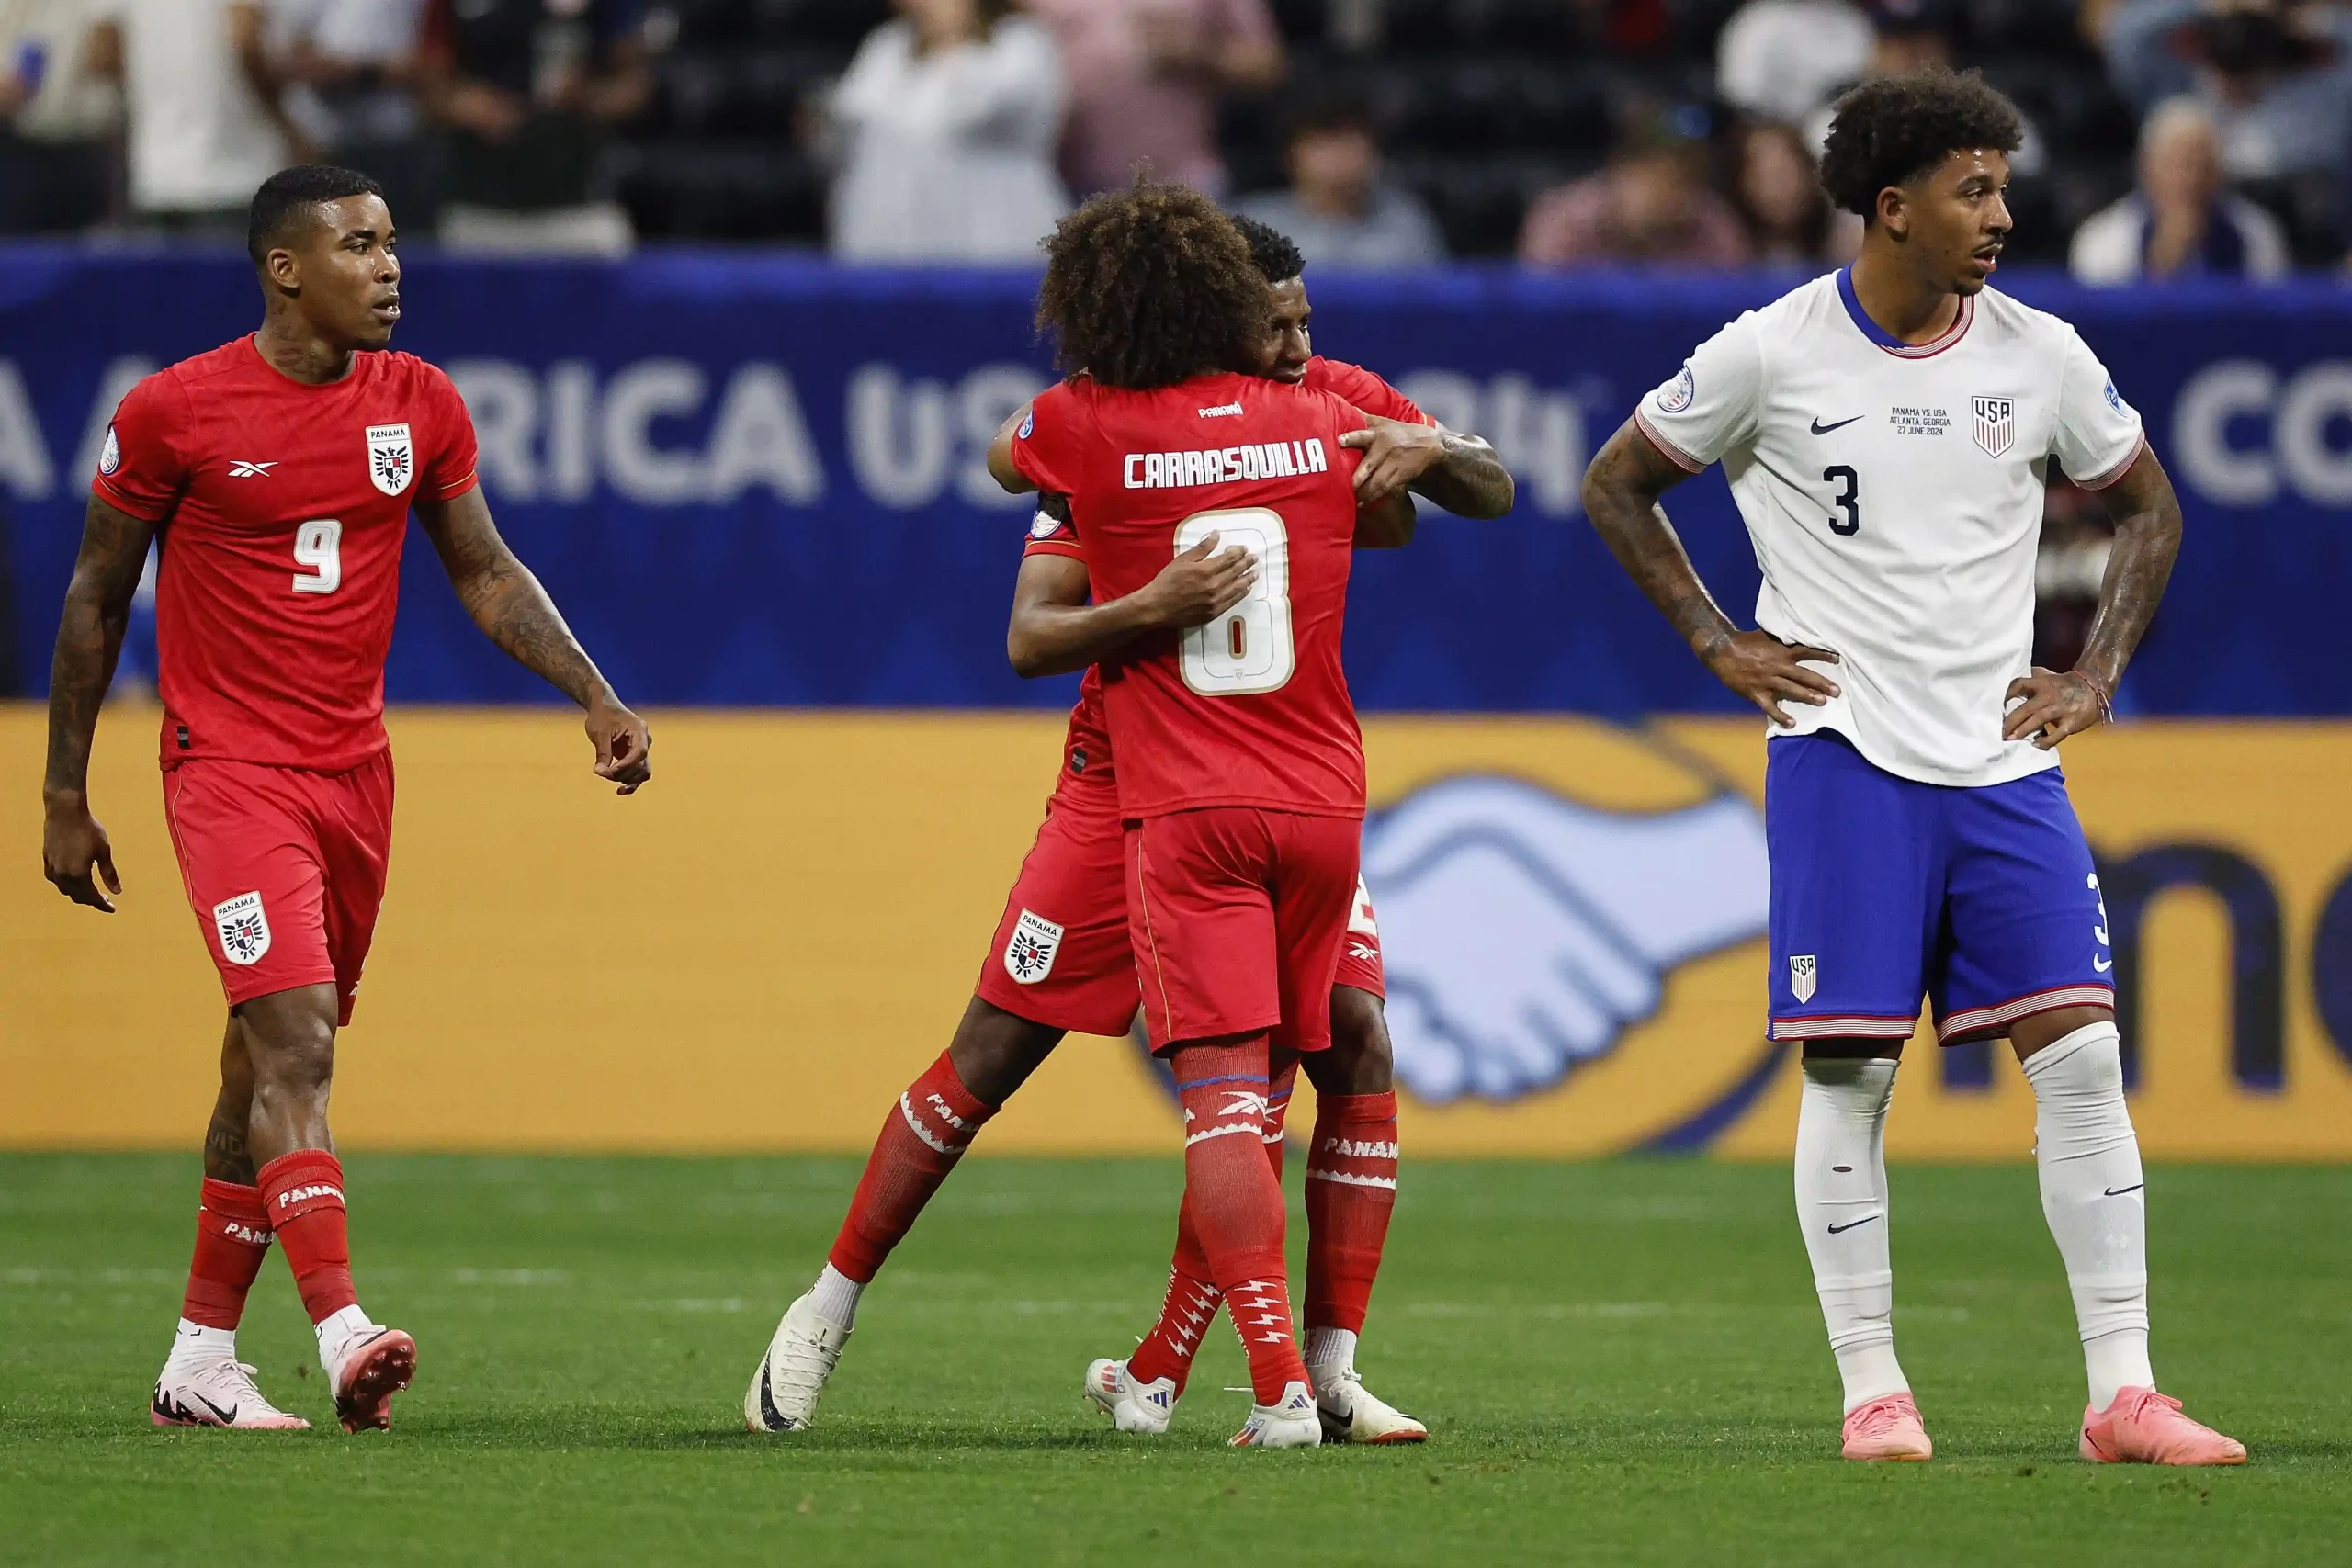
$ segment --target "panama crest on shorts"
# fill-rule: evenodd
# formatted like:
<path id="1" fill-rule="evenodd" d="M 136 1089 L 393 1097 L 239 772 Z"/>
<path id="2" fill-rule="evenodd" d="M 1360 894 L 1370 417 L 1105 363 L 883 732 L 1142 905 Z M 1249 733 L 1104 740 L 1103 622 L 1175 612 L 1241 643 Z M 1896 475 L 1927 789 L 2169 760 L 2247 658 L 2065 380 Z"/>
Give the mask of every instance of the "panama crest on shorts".
<path id="1" fill-rule="evenodd" d="M 1789 960 L 1792 993 L 1800 1004 L 1810 1001 L 1816 992 L 1818 978 L 1817 958 L 1815 954 L 1792 955 Z"/>
<path id="2" fill-rule="evenodd" d="M 1064 928 L 1024 908 L 1021 912 L 1003 955 L 1004 967 L 1013 982 L 1025 986 L 1037 984 L 1049 976 L 1064 934 Z"/>
<path id="3" fill-rule="evenodd" d="M 213 916 L 223 953 L 231 963 L 244 966 L 254 964 L 269 952 L 271 934 L 260 893 L 254 890 L 215 905 Z"/>

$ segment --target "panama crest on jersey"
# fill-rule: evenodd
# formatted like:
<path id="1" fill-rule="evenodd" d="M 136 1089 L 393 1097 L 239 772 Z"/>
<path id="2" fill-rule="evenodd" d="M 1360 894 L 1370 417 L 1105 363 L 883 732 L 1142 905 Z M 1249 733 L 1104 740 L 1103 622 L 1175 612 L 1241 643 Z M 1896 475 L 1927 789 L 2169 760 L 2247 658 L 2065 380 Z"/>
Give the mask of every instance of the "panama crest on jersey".
<path id="1" fill-rule="evenodd" d="M 1024 908 L 1021 912 L 1002 958 L 1008 975 L 1019 985 L 1035 985 L 1049 976 L 1064 934 L 1064 928 Z"/>
<path id="2" fill-rule="evenodd" d="M 1801 1004 L 1809 1001 L 1815 996 L 1817 987 L 1817 955 L 1791 955 L 1789 962 L 1792 992 L 1796 1001 Z"/>
<path id="3" fill-rule="evenodd" d="M 389 496 L 400 496 L 407 491 L 413 478 L 414 461 L 411 427 L 406 422 L 366 427 L 370 480 L 379 491 Z"/>
<path id="4" fill-rule="evenodd" d="M 1973 434 L 1976 442 L 1988 455 L 1996 458 L 2006 454 L 2013 444 L 2015 434 L 2015 399 L 1977 395 L 1973 400 Z"/>
<path id="5" fill-rule="evenodd" d="M 255 964 L 270 950 L 271 933 L 260 893 L 252 891 L 217 904 L 212 911 L 222 951 L 230 962 L 245 967 Z"/>

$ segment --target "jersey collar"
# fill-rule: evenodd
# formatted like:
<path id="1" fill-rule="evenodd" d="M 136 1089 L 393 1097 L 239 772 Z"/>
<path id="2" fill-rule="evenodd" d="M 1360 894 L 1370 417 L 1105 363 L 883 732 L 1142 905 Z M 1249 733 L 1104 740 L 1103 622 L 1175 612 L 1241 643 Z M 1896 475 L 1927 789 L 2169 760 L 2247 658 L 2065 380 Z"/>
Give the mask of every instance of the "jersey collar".
<path id="1" fill-rule="evenodd" d="M 1964 336 L 1973 320 L 1974 296 L 1962 295 L 1952 325 L 1939 337 L 1924 344 L 1905 344 L 1880 327 L 1862 308 L 1855 292 L 1850 265 L 1837 274 L 1838 294 L 1848 314 L 1858 330 L 1880 349 L 1896 356 L 1914 359 L 1933 356 L 1953 346 Z"/>

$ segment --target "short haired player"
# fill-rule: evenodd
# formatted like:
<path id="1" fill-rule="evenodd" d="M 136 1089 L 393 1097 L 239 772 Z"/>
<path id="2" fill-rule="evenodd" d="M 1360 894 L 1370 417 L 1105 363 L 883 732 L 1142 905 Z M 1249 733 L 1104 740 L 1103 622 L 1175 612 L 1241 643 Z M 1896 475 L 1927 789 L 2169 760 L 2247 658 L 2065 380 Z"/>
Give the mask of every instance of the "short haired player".
<path id="1" fill-rule="evenodd" d="M 498 536 L 475 476 L 475 437 L 466 408 L 444 373 L 410 355 L 385 352 L 401 310 L 395 231 L 378 185 L 351 170 L 303 164 L 271 176 L 251 203 L 249 246 L 266 305 L 258 332 L 146 378 L 121 400 L 105 443 L 58 634 L 51 689 L 43 856 L 48 878 L 74 901 L 107 912 L 122 886 L 86 793 L 91 741 L 150 541 L 162 543 L 157 609 L 164 803 L 185 888 L 221 979 L 229 1009 L 219 1095 L 206 1138 L 198 1239 L 176 1339 L 150 1401 L 154 1424 L 261 1429 L 308 1425 L 269 1404 L 236 1356 L 235 1326 L 273 1237 L 281 1242 L 311 1319 L 337 1415 L 346 1430 L 389 1427 L 390 1399 L 413 1376 L 417 1348 L 408 1334 L 374 1324 L 358 1304 L 350 1269 L 344 1185 L 327 1119 L 337 1029 L 348 1022 L 385 888 L 394 779 L 380 710 L 403 536 L 413 509 L 470 615 L 495 643 L 585 708 L 596 773 L 629 794 L 650 779 L 650 733 L 590 662 L 537 581 Z"/>
<path id="2" fill-rule="evenodd" d="M 1867 222 L 1860 260 L 1727 325 L 1641 405 L 1592 463 L 1584 490 L 1589 515 L 1621 562 L 1719 679 L 1770 716 L 1766 810 L 1770 864 L 1771 1036 L 1804 1043 L 1795 1179 L 1798 1212 L 1845 1393 L 1844 1452 L 1851 1460 L 1926 1460 L 1933 1450 L 1894 1352 L 1883 1131 L 1901 1049 L 1927 996 L 1941 1043 L 2007 1036 L 2034 1090 L 2042 1206 L 2074 1292 L 2090 1391 L 2078 1444 L 2086 1459 L 2193 1464 L 2242 1462 L 2241 1445 L 2186 1417 L 2149 1369 L 2143 1167 L 2123 1092 L 2104 908 L 2089 851 L 2059 770 L 2058 743 L 2100 722 L 2166 583 L 2182 530 L 2178 502 L 2131 407 L 2072 327 L 1987 288 L 2012 223 L 2003 197 L 2021 125 L 2013 106 L 1973 75 L 1935 71 L 1871 82 L 1839 101 L 1822 170 L 1831 196 Z M 2050 461 L 2104 501 L 2118 531 L 2096 621 L 2074 671 L 2030 668 L 2033 574 Z M 1764 571 L 1755 631 L 1740 631 L 1709 599 L 1657 502 L 1673 483 L 1722 462 Z"/>
<path id="3" fill-rule="evenodd" d="M 756 1430 L 805 1427 L 846 1342 L 860 1295 L 986 1123 L 1070 1032 L 1122 1034 L 1140 1005 L 1136 966 L 1128 939 L 1116 786 L 1096 663 L 1142 635 L 1201 625 L 1233 608 L 1256 577 L 1250 556 L 1197 547 L 1170 561 L 1148 588 L 1114 602 L 1089 604 L 1091 583 L 1064 500 L 1046 497 L 1025 547 L 1007 643 L 1016 670 L 1027 676 L 1086 670 L 1046 818 L 1012 887 L 974 996 L 947 1048 L 889 1111 L 823 1271 L 784 1317 L 745 1396 L 745 1421 Z M 1366 897 L 1353 922 L 1331 994 L 1332 1049 L 1307 1060 L 1318 1093 L 1307 1190 L 1307 1356 L 1328 1441 L 1418 1441 L 1426 1428 L 1363 1389 L 1352 1359 L 1394 1203 L 1396 1111 L 1376 923 Z M 1443 430 L 1374 373 L 1314 355 L 1302 257 L 1290 240 L 1264 225 L 1236 219 L 1272 298 L 1259 367 L 1269 378 L 1332 389 L 1364 413 L 1375 434 L 1356 477 L 1360 494 L 1405 483 L 1465 516 L 1501 516 L 1513 503 L 1513 481 L 1486 442 Z M 1204 1333 L 1221 1303 L 1188 1213 L 1182 1215 L 1162 1312 L 1132 1359 L 1102 1359 L 1089 1369 L 1086 1391 L 1123 1431 L 1165 1432 Z M 1267 1152 L 1279 1171 L 1289 1074 L 1271 1089 Z M 1358 533 L 1359 548 L 1403 544 L 1403 536 Z M 1005 447 L 1023 415 L 1015 414 L 999 438 Z"/>

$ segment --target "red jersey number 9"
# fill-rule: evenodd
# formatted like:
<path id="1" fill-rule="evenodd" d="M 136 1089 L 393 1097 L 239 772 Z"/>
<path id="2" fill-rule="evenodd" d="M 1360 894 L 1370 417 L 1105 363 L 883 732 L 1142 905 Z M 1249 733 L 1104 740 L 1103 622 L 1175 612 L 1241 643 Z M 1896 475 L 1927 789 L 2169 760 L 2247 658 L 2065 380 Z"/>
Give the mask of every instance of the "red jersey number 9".
<path id="1" fill-rule="evenodd" d="M 311 570 L 294 575 L 290 587 L 295 593 L 326 595 L 337 592 L 341 581 L 340 543 L 343 525 L 336 519 L 307 521 L 299 525 L 292 552 L 296 563 Z"/>
<path id="2" fill-rule="evenodd" d="M 1179 663 L 1186 684 L 1193 692 L 1210 697 L 1271 693 L 1283 687 L 1295 672 L 1295 656 L 1288 579 L 1287 531 L 1281 515 L 1267 508 L 1243 508 L 1196 513 L 1177 525 L 1174 551 L 1181 556 L 1212 534 L 1218 536 L 1217 554 L 1234 547 L 1247 550 L 1258 562 L 1259 575 L 1245 599 L 1214 621 L 1182 633 Z"/>

